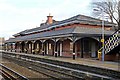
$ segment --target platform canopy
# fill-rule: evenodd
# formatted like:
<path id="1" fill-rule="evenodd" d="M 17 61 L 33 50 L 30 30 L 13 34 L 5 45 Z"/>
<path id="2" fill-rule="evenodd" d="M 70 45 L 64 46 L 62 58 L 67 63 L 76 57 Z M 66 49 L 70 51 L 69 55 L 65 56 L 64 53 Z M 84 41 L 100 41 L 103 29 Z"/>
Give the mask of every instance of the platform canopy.
<path id="1" fill-rule="evenodd" d="M 94 28 L 90 28 L 77 26 L 76 27 L 61 29 L 63 30 L 58 30 L 52 31 L 44 32 L 33 34 L 28 35 L 24 36 L 22 36 L 14 38 L 7 40 L 6 39 L 6 43 L 11 42 L 25 41 L 34 40 L 44 39 L 48 38 L 52 38 L 67 37 L 73 36 L 84 37 L 100 37 L 102 33 L 102 32 L 101 28 L 96 28 L 92 29 Z M 114 33 L 114 31 L 108 31 L 106 30 L 104 31 L 106 36 L 108 36 Z"/>

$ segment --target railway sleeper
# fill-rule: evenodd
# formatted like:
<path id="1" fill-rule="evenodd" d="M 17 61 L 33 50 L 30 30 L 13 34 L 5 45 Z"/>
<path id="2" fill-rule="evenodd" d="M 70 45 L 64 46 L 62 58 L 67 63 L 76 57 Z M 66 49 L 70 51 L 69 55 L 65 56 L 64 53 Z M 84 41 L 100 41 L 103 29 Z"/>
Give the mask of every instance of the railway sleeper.
<path id="1" fill-rule="evenodd" d="M 80 73 L 74 71 L 70 71 L 70 70 L 63 69 L 58 67 L 50 66 L 45 64 L 41 64 L 36 62 L 31 62 L 31 60 L 29 61 L 30 62 L 29 64 L 31 64 L 29 65 L 30 66 L 30 65 L 34 65 L 39 67 L 41 67 L 41 65 L 46 69 L 49 69 L 50 70 L 54 69 L 54 73 L 56 69 L 58 71 L 59 70 L 59 72 L 61 72 L 62 74 L 67 74 L 68 75 L 69 74 L 70 76 L 76 77 L 80 79 L 81 78 L 81 79 L 85 79 L 87 77 L 87 78 L 97 79 L 97 80 L 101 80 L 101 78 L 100 77 L 97 77 L 95 76 L 94 77 L 88 74 Z M 29 59 L 28 58 L 26 62 L 28 62 Z M 28 63 L 24 63 L 24 64 L 28 64 Z M 17 63 L 20 63 L 20 62 L 17 62 Z M 19 59 L 17 58 L 18 61 Z M 104 80 L 104 78 L 102 78 Z M 106 78 L 105 80 L 107 80 Z M 24 62 L 25 62 L 25 59 Z M 45 66 L 47 66 L 45 67 Z M 15 58 L 14 58 L 15 59 Z M 23 64 L 23 63 L 22 63 Z M 38 64 L 39 64 L 39 65 Z M 26 66 L 27 66 L 27 65 Z M 44 65 L 44 66 L 43 65 Z M 109 79 L 108 80 L 109 80 Z"/>
<path id="2" fill-rule="evenodd" d="M 52 67 L 48 65 L 43 65 L 38 63 L 35 63 L 30 61 L 25 61 L 25 60 L 22 61 L 22 63 L 20 62 L 21 60 L 16 60 L 18 64 L 19 63 L 21 66 L 24 66 L 35 70 L 34 70 L 39 72 L 40 71 L 41 72 L 41 71 L 46 73 L 48 73 L 49 70 L 49 73 L 52 72 L 51 74 L 53 74 L 54 76 L 56 75 L 57 76 L 62 79 L 62 78 L 69 78 L 70 79 L 70 76 L 71 78 L 74 78 L 74 79 L 77 78 L 78 79 L 79 78 L 79 79 L 83 79 L 81 77 L 79 77 L 78 76 L 76 77 L 76 76 L 68 74 L 70 74 L 59 70 L 60 68 L 57 68 L 57 69 L 55 67 Z M 44 70 L 41 70 L 41 69 L 44 69 Z M 23 62 L 25 63 L 23 64 Z M 35 67 L 33 68 L 33 66 Z M 45 72 L 47 70 L 47 72 Z M 59 73 L 59 75 L 57 75 Z M 26 65 L 23 65 L 26 64 Z M 18 62 L 18 61 L 20 61 Z M 32 65 L 32 66 L 31 66 Z M 31 67 L 30 66 L 31 66 Z M 66 76 L 65 76 L 66 75 Z"/>

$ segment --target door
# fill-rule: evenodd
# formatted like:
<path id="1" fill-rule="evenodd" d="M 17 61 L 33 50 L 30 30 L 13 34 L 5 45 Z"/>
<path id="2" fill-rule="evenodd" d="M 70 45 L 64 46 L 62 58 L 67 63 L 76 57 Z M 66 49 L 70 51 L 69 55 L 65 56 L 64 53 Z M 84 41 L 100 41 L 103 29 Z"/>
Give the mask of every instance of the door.
<path id="1" fill-rule="evenodd" d="M 60 43 L 60 56 L 62 56 L 62 43 Z"/>
<path id="2" fill-rule="evenodd" d="M 96 57 L 96 49 L 95 42 L 92 42 L 91 47 L 91 57 Z"/>
<path id="3" fill-rule="evenodd" d="M 48 54 L 49 48 L 49 43 L 46 43 L 46 54 Z"/>

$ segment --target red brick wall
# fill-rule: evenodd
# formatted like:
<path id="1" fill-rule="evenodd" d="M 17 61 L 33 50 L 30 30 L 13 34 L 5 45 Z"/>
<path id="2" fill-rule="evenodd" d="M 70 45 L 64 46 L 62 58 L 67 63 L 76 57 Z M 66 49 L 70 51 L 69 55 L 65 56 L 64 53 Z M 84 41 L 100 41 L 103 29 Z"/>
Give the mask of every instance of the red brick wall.
<path id="1" fill-rule="evenodd" d="M 68 57 L 72 57 L 73 56 L 73 52 L 74 51 L 70 50 L 70 40 L 64 40 L 63 43 L 63 52 L 62 56 Z M 80 57 L 81 56 L 80 45 L 80 40 L 76 42 L 75 45 L 75 53 L 76 57 Z"/>
<path id="2" fill-rule="evenodd" d="M 71 24 L 63 26 L 56 28 L 54 29 L 56 30 L 60 30 L 66 28 L 77 27 L 75 26 L 79 27 L 83 27 L 94 28 L 100 28 L 102 26 L 94 25 L 82 24 Z M 110 27 L 105 27 L 105 29 L 110 30 Z"/>
<path id="3" fill-rule="evenodd" d="M 91 58 L 91 53 L 83 53 L 83 58 Z"/>
<path id="4" fill-rule="evenodd" d="M 105 60 L 109 60 L 114 61 L 118 60 L 117 54 L 112 54 L 110 55 L 105 55 Z"/>
<path id="5" fill-rule="evenodd" d="M 63 43 L 63 51 L 62 56 L 67 57 L 72 57 L 72 51 L 70 51 L 70 40 L 64 40 Z"/>
<path id="6" fill-rule="evenodd" d="M 80 43 L 78 40 L 75 44 L 75 52 L 77 57 L 80 57 L 81 56 Z"/>
<path id="7" fill-rule="evenodd" d="M 52 17 L 54 16 L 49 16 L 51 15 L 47 16 L 47 22 L 48 24 L 52 24 L 53 22 L 53 21 Z"/>
<path id="8" fill-rule="evenodd" d="M 52 55 L 53 54 L 53 50 L 48 50 L 48 55 Z"/>
<path id="9" fill-rule="evenodd" d="M 106 61 L 117 61 L 118 59 L 118 55 L 116 54 L 109 54 L 105 55 L 104 61 L 105 60 Z M 102 60 L 101 56 L 99 59 L 100 60 Z M 120 58 L 120 55 L 119 56 Z"/>

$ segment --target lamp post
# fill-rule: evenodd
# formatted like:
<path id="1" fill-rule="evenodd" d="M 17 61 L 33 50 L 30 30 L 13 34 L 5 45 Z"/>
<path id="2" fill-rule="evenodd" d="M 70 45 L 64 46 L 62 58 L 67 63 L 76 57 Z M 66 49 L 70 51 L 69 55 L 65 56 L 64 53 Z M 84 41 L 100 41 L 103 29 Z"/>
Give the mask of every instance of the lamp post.
<path id="1" fill-rule="evenodd" d="M 102 48 L 103 46 L 102 53 L 102 61 L 104 61 L 104 21 L 103 12 L 102 14 Z"/>
<path id="2" fill-rule="evenodd" d="M 101 11 L 102 13 L 102 39 L 101 40 L 103 49 L 102 50 L 102 61 L 104 61 L 104 54 L 105 56 L 104 51 L 104 19 L 103 10 L 102 9 L 98 10 L 99 9 L 92 9 L 95 11 Z"/>

